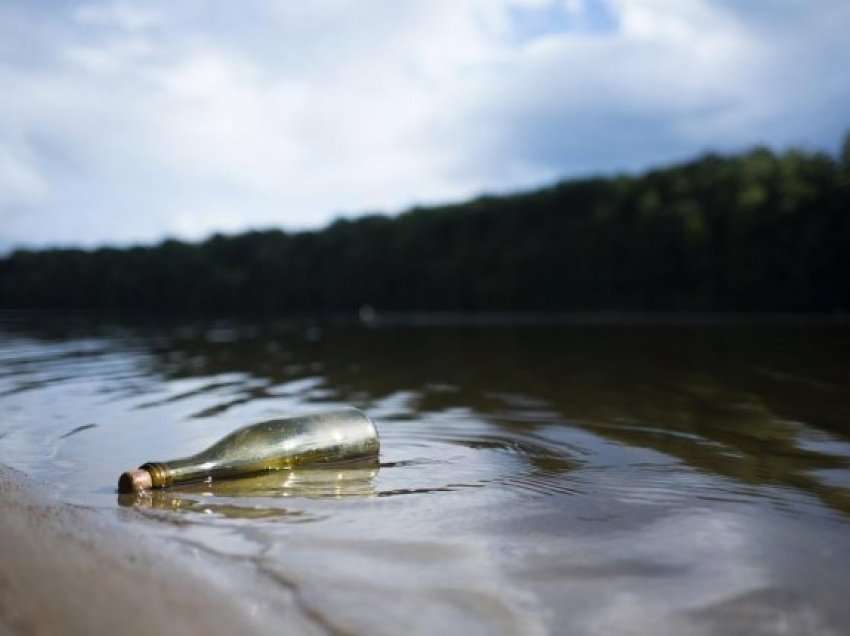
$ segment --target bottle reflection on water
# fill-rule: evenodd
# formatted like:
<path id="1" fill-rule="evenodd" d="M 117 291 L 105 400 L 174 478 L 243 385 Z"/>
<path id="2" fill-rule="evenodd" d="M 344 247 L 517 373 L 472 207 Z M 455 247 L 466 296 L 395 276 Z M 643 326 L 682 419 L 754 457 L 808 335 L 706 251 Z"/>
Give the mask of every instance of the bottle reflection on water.
<path id="1" fill-rule="evenodd" d="M 149 508 L 179 512 L 198 512 L 233 518 L 266 518 L 301 517 L 305 514 L 302 510 L 290 508 L 280 500 L 285 498 L 334 499 L 375 496 L 374 480 L 380 467 L 373 461 L 335 466 L 285 469 L 237 479 L 197 482 L 166 489 L 147 490 L 118 494 L 118 504 L 122 506 Z M 270 503 L 266 498 L 277 498 L 276 503 Z"/>
<path id="2" fill-rule="evenodd" d="M 191 457 L 161 462 L 148 462 L 136 470 L 126 472 L 121 475 L 118 486 L 119 492 L 128 493 L 204 481 L 218 484 L 219 480 L 284 470 L 291 479 L 295 474 L 291 469 L 305 465 L 371 461 L 376 464 L 379 451 L 379 439 L 374 424 L 365 414 L 353 407 L 337 411 L 292 418 L 270 420 L 236 430 L 205 450 Z M 283 474 L 270 479 L 286 479 L 287 475 Z"/>

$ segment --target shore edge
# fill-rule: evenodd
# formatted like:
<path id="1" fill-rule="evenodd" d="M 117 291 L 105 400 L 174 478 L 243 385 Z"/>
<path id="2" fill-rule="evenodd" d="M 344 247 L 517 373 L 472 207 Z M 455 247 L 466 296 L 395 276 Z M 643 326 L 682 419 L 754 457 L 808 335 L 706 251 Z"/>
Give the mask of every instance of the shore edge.
<path id="1" fill-rule="evenodd" d="M 242 603 L 191 568 L 188 558 L 179 554 L 173 546 L 163 546 L 131 529 L 108 524 L 93 511 L 52 500 L 46 491 L 22 473 L 0 464 L 0 634 L 137 634 L 147 636 L 158 634 L 202 635 L 211 634 L 252 634 L 261 631 Z"/>

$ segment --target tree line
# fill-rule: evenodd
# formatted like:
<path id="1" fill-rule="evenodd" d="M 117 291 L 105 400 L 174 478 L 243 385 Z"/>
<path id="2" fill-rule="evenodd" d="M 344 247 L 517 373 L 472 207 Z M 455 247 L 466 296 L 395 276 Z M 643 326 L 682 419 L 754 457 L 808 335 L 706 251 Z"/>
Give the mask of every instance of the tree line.
<path id="1" fill-rule="evenodd" d="M 695 160 L 638 175 L 568 180 L 542 189 L 505 196 L 484 196 L 460 204 L 413 209 L 394 217 L 375 215 L 336 221 L 320 231 L 253 231 L 231 236 L 216 235 L 198 244 L 168 239 L 156 245 L 125 248 L 18 250 L 0 260 L 0 307 L 63 310 L 142 310 L 148 312 L 348 312 L 365 305 L 389 311 L 664 311 L 833 312 L 850 310 L 850 135 L 839 156 L 794 150 L 777 154 L 763 147 L 735 156 L 705 155 Z"/>

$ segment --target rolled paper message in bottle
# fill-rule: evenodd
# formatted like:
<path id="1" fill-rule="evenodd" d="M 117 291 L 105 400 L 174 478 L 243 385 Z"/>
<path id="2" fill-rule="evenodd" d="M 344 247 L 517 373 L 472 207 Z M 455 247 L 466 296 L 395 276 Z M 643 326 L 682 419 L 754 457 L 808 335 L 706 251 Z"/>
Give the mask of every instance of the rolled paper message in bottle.
<path id="1" fill-rule="evenodd" d="M 268 471 L 286 469 L 307 464 L 334 463 L 377 458 L 380 446 L 377 430 L 368 416 L 356 408 L 347 408 L 331 412 L 265 421 L 238 429 L 206 449 L 190 457 L 160 462 L 147 462 L 137 469 L 125 472 L 119 477 L 118 492 L 131 492 L 206 480 L 254 475 Z"/>

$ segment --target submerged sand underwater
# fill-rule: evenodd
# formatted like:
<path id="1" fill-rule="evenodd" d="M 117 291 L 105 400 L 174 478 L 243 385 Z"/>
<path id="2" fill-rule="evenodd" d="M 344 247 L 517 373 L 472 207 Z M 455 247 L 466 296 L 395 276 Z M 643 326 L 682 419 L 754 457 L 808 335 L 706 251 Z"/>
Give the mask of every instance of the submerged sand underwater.
<path id="1" fill-rule="evenodd" d="M 3 547 L 0 571 L 0 626 L 15 634 L 184 634 L 189 635 L 251 633 L 259 628 L 237 597 L 202 574 L 206 571 L 177 553 L 173 546 L 165 546 L 135 529 L 109 523 L 98 513 L 56 501 L 45 491 L 16 471 L 0 466 L 0 543 Z"/>

